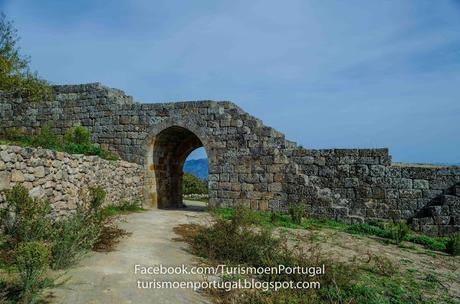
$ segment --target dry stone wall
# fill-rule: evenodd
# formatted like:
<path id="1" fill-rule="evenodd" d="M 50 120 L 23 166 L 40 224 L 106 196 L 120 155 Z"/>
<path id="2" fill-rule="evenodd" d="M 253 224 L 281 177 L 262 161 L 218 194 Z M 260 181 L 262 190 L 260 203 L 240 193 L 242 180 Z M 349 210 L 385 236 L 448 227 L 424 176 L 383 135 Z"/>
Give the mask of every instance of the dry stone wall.
<path id="1" fill-rule="evenodd" d="M 53 207 L 53 216 L 60 217 L 76 210 L 78 204 L 88 203 L 88 191 L 90 187 L 101 186 L 107 191 L 106 204 L 115 203 L 126 200 L 142 200 L 144 171 L 141 165 L 124 161 L 107 161 L 95 156 L 74 155 L 43 149 L 36 149 L 13 146 L 0 145 L 0 209 L 5 202 L 5 190 L 11 189 L 16 184 L 21 184 L 28 189 L 31 196 L 41 199 L 47 199 Z"/>
<path id="2" fill-rule="evenodd" d="M 414 229 L 425 233 L 437 235 L 451 234 L 459 230 L 460 222 L 460 167 L 445 167 L 426 165 L 392 164 L 387 149 L 331 149 L 327 150 L 299 150 L 296 154 L 295 161 L 301 165 L 301 169 L 311 182 L 323 189 L 329 189 L 337 195 L 346 200 L 346 205 L 350 214 L 365 221 L 384 219 L 410 219 L 413 223 Z"/>
<path id="3" fill-rule="evenodd" d="M 28 132 L 33 132 L 46 123 L 52 123 L 56 132 L 63 134 L 67 128 L 77 125 L 86 126 L 92 132 L 94 141 L 128 161 L 143 165 L 145 169 L 145 198 L 148 203 L 158 207 L 178 206 L 180 195 L 180 180 L 182 164 L 189 152 L 202 145 L 206 150 L 209 163 L 209 190 L 210 204 L 218 206 L 232 206 L 240 204 L 263 210 L 285 210 L 289 203 L 303 203 L 312 215 L 337 219 L 348 222 L 361 222 L 395 217 L 410 220 L 416 229 L 434 234 L 450 234 L 460 229 L 458 187 L 460 176 L 459 167 L 426 167 L 393 165 L 387 149 L 341 149 L 319 150 L 305 149 L 285 139 L 284 135 L 269 127 L 230 102 L 202 101 L 163 103 L 137 103 L 120 91 L 97 84 L 56 86 L 56 99 L 50 102 L 32 103 L 0 94 L 0 117 L 3 130 L 21 128 Z"/>

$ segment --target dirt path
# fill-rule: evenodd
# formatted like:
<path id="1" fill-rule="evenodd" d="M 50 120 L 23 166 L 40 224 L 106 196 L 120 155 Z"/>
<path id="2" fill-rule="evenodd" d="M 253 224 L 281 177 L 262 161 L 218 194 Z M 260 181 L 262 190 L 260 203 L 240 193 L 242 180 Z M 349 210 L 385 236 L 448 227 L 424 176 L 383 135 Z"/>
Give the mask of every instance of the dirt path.
<path id="1" fill-rule="evenodd" d="M 56 281 L 64 283 L 51 291 L 52 296 L 51 303 L 95 304 L 100 303 L 192 303 L 208 303 L 207 298 L 190 289 L 137 289 L 137 280 L 142 279 L 155 280 L 194 281 L 200 280 L 202 276 L 184 275 L 175 275 L 171 276 L 159 275 L 152 275 L 144 276 L 134 273 L 134 265 L 153 266 L 161 264 L 178 266 L 183 264 L 190 265 L 196 263 L 192 255 L 186 251 L 185 243 L 174 241 L 175 235 L 172 229 L 178 224 L 200 222 L 206 217 L 206 213 L 187 210 L 150 210 L 145 212 L 126 215 L 118 226 L 133 234 L 122 239 L 113 252 L 107 253 L 91 253 L 81 260 L 79 264 L 69 270 Z"/>

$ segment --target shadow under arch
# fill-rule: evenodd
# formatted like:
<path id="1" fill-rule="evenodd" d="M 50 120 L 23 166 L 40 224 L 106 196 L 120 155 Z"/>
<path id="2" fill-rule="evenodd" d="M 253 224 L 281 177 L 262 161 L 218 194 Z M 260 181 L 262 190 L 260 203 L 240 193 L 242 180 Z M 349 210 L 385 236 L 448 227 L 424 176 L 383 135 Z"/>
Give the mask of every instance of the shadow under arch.
<path id="1" fill-rule="evenodd" d="M 145 164 L 146 168 L 145 172 L 145 195 L 147 206 L 155 208 L 180 208 L 184 207 L 182 200 L 182 170 L 185 160 L 192 151 L 203 146 L 209 158 L 208 140 L 206 135 L 198 128 L 188 125 L 187 126 L 170 121 L 166 121 L 155 126 L 150 132 L 146 142 Z"/>

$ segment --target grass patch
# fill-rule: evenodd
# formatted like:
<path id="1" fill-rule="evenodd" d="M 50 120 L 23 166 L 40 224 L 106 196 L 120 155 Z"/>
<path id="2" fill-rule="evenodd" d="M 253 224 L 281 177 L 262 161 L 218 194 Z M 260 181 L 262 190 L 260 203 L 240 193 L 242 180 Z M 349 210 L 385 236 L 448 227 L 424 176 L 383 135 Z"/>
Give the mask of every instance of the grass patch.
<path id="1" fill-rule="evenodd" d="M 437 238 L 423 235 L 416 234 L 409 232 L 407 225 L 400 223 L 391 224 L 379 223 L 348 224 L 328 219 L 303 218 L 299 221 L 295 222 L 289 214 L 277 212 L 267 212 L 250 210 L 246 216 L 248 221 L 253 224 L 268 228 L 282 227 L 296 229 L 320 229 L 327 228 L 345 232 L 356 235 L 369 236 L 376 236 L 383 239 L 387 244 L 394 243 L 398 244 L 402 241 L 410 242 L 421 245 L 431 250 L 446 252 L 448 243 L 457 244 L 448 237 L 441 237 Z M 222 219 L 231 220 L 234 215 L 235 209 L 229 208 L 210 208 L 209 211 Z"/>
<path id="2" fill-rule="evenodd" d="M 211 289 L 204 291 L 211 296 L 216 303 L 291 303 L 389 303 L 455 303 L 441 287 L 438 279 L 434 274 L 422 279 L 415 277 L 416 273 L 405 272 L 387 258 L 375 255 L 369 256 L 369 260 L 364 262 L 351 261 L 347 262 L 340 262 L 323 253 L 316 242 L 300 238 L 294 240 L 283 233 L 273 235 L 272 228 L 281 223 L 281 228 L 290 223 L 286 217 L 279 214 L 273 219 L 270 214 L 266 215 L 241 208 L 230 210 L 213 210 L 214 221 L 210 226 L 182 225 L 175 228 L 175 232 L 180 235 L 190 246 L 193 253 L 205 259 L 206 263 L 213 265 L 225 264 L 229 266 L 241 265 L 252 267 L 275 267 L 280 264 L 289 267 L 317 267 L 324 264 L 326 269 L 324 274 L 313 276 L 301 273 L 241 274 L 236 275 L 222 274 L 221 281 L 237 281 L 242 279 L 255 280 L 261 284 L 273 282 L 318 282 L 322 288 L 269 290 L 255 289 L 235 289 L 228 291 L 221 289 Z M 316 225 L 316 227 L 329 227 L 329 221 L 303 220 L 297 227 Z M 331 224 L 332 229 L 346 230 L 342 224 Z"/>
<path id="3" fill-rule="evenodd" d="M 448 237 L 438 238 L 433 238 L 428 236 L 422 235 L 410 235 L 406 237 L 406 240 L 417 244 L 424 245 L 426 248 L 437 251 L 446 251 L 446 246 L 449 240 L 449 238 Z"/>
<path id="4" fill-rule="evenodd" d="M 110 217 L 122 214 L 126 214 L 134 212 L 142 212 L 146 210 L 147 209 L 142 208 L 140 202 L 138 201 L 123 201 L 117 204 L 112 204 L 107 206 L 103 208 L 102 212 L 105 217 Z"/>

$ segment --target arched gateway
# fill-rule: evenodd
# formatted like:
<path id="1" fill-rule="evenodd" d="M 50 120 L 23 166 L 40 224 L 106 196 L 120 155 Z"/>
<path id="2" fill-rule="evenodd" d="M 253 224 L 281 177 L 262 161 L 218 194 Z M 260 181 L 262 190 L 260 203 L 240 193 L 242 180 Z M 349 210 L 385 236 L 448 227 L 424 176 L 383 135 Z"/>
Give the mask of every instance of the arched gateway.
<path id="1" fill-rule="evenodd" d="M 152 129 L 147 141 L 145 148 L 146 153 L 145 162 L 146 171 L 145 190 L 147 202 L 153 207 L 164 208 L 178 208 L 183 207 L 182 196 L 182 177 L 183 173 L 182 169 L 187 156 L 194 150 L 201 147 L 205 147 L 206 140 L 206 136 L 195 127 L 193 131 L 183 126 L 176 124 L 172 121 L 169 121 L 156 126 Z M 201 136 L 197 135 L 198 132 Z"/>
<path id="2" fill-rule="evenodd" d="M 267 126 L 232 103 L 212 101 L 138 104 L 121 91 L 97 84 L 55 86 L 56 96 L 52 102 L 29 102 L 0 94 L 0 111 L 1 131 L 19 127 L 34 133 L 42 124 L 53 123 L 55 132 L 64 133 L 69 126 L 82 125 L 87 127 L 93 135 L 93 140 L 109 150 L 118 153 L 122 158 L 145 166 L 145 188 L 144 197 L 146 204 L 160 208 L 177 207 L 181 206 L 181 177 L 183 163 L 189 152 L 202 145 L 206 150 L 209 164 L 209 205 L 230 207 L 241 204 L 259 210 L 285 210 L 289 204 L 303 204 L 310 215 L 353 222 L 396 217 L 412 220 L 414 228 L 428 233 L 450 234 L 460 229 L 460 167 L 424 167 L 409 165 L 392 165 L 387 149 L 332 149 L 318 150 L 306 149 L 286 140 L 283 134 Z"/>

